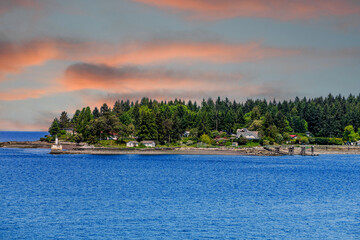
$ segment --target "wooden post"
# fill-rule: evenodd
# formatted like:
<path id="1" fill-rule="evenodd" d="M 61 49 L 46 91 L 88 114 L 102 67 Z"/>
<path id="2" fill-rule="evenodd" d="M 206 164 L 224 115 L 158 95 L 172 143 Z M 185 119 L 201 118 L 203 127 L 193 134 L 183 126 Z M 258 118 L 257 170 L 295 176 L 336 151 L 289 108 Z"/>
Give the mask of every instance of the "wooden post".
<path id="1" fill-rule="evenodd" d="M 288 148 L 289 154 L 292 155 L 294 154 L 294 147 L 292 146 Z"/>
<path id="2" fill-rule="evenodd" d="M 305 151 L 305 147 L 301 147 L 301 150 L 300 155 L 305 156 L 306 155 Z"/>
<path id="3" fill-rule="evenodd" d="M 275 147 L 275 153 L 279 154 L 280 152 L 280 147 Z"/>

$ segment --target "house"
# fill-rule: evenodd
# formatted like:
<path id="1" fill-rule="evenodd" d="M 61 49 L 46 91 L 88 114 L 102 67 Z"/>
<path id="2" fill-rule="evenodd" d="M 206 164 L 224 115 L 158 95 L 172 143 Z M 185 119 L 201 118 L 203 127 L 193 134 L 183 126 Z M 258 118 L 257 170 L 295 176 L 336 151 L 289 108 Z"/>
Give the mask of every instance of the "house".
<path id="1" fill-rule="evenodd" d="M 259 139 L 259 135 L 258 131 L 250 131 L 246 128 L 242 128 L 244 129 L 237 129 L 237 138 L 243 137 L 249 140 L 255 140 Z"/>
<path id="2" fill-rule="evenodd" d="M 119 134 L 115 133 L 110 132 L 110 136 L 106 138 L 108 139 L 106 140 L 116 140 L 114 141 L 118 140 L 118 135 Z"/>
<path id="3" fill-rule="evenodd" d="M 155 141 L 151 140 L 143 140 L 145 141 L 141 141 L 141 145 L 142 144 L 147 147 L 155 147 L 156 143 L 155 145 Z"/>
<path id="4" fill-rule="evenodd" d="M 67 135 L 73 135 L 74 133 L 74 129 L 72 128 L 64 128 L 63 130 L 65 131 Z"/>
<path id="5" fill-rule="evenodd" d="M 236 142 L 232 142 L 232 147 L 238 147 L 238 143 Z"/>
<path id="6" fill-rule="evenodd" d="M 293 139 L 297 139 L 298 136 L 296 135 L 289 135 L 289 137 Z"/>
<path id="7" fill-rule="evenodd" d="M 139 143 L 140 142 L 134 141 L 130 141 L 126 143 L 126 146 L 129 147 L 138 147 Z"/>
<path id="8" fill-rule="evenodd" d="M 183 135 L 185 137 L 189 137 L 190 135 L 190 131 L 185 131 Z"/>

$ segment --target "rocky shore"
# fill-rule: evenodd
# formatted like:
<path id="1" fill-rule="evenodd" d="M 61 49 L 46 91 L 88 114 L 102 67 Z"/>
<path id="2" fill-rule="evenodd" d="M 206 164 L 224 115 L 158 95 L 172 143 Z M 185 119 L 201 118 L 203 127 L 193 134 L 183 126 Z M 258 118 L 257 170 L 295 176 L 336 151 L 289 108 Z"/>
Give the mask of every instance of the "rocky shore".
<path id="1" fill-rule="evenodd" d="M 251 147 L 245 148 L 229 148 L 225 147 L 217 148 L 194 148 L 184 147 L 170 148 L 166 147 L 156 148 L 146 148 L 142 149 L 134 148 L 116 148 L 94 147 L 87 146 L 86 144 L 78 144 L 70 142 L 61 142 L 62 151 L 52 152 L 59 154 L 100 154 L 104 155 L 117 154 L 133 154 L 152 155 L 167 154 L 200 155 L 236 155 L 259 156 L 274 156 L 289 155 L 289 146 Z M 315 146 L 315 151 L 311 154 L 311 146 L 295 146 L 293 153 L 295 155 L 301 155 L 301 147 L 306 147 L 305 155 L 334 154 L 360 154 L 360 146 Z M 1 142 L 0 147 L 5 148 L 40 148 L 51 149 L 52 143 L 37 141 L 28 141 L 22 142 L 11 141 L 7 142 Z"/>
<path id="2" fill-rule="evenodd" d="M 75 148 L 71 150 L 63 151 L 62 154 L 98 154 L 102 155 L 129 154 L 154 155 L 172 155 L 176 154 L 181 155 L 237 155 L 260 156 L 277 156 L 281 155 L 274 152 L 268 151 L 261 147 L 257 147 L 255 148 L 237 148 L 239 149 L 231 148 L 157 148 L 145 149 L 123 148 Z"/>

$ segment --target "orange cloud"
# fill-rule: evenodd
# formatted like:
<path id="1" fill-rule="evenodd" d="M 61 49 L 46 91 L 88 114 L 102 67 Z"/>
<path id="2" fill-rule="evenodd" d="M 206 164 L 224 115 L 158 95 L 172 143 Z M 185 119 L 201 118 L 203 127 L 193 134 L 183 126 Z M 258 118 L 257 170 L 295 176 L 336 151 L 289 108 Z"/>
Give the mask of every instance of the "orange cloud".
<path id="1" fill-rule="evenodd" d="M 162 8 L 173 9 L 179 11 L 183 11 L 189 14 L 191 18 L 196 18 L 212 20 L 239 17 L 248 17 L 269 18 L 281 20 L 311 19 L 326 16 L 344 16 L 360 13 L 360 6 L 353 1 L 349 0 L 303 0 L 299 1 L 279 0 L 203 0 L 132 0 L 135 1 Z"/>
<path id="2" fill-rule="evenodd" d="M 43 89 L 35 89 L 17 88 L 19 89 L 14 89 L 6 91 L 0 92 L 0 101 L 9 101 L 22 100 L 32 98 L 39 98 L 49 93 L 49 90 Z"/>
<path id="3" fill-rule="evenodd" d="M 86 58 L 87 61 L 103 63 L 110 65 L 127 64 L 147 64 L 172 61 L 198 61 L 219 63 L 242 62 L 261 60 L 265 58 L 291 55 L 299 53 L 299 50 L 274 48 L 261 46 L 258 42 L 253 42 L 246 44 L 231 44 L 212 42 L 181 42 L 159 41 L 157 42 L 128 44 L 118 47 L 113 47 L 110 52 L 110 53 L 103 56 L 95 56 Z"/>
<path id="4" fill-rule="evenodd" d="M 99 43 L 77 42 L 72 42 L 66 41 L 49 39 L 51 40 L 44 40 L 32 41 L 21 44 L 0 41 L 0 78 L 7 73 L 17 73 L 27 67 L 32 66 L 41 65 L 51 60 L 66 60 L 85 61 L 110 65 L 129 64 L 144 64 L 161 63 L 171 61 L 198 61 L 220 63 L 237 62 L 254 61 L 272 57 L 291 55 L 299 53 L 298 50 L 265 47 L 256 42 L 245 44 L 231 44 L 211 42 L 181 42 L 163 41 L 114 45 L 108 45 Z"/>
<path id="5" fill-rule="evenodd" d="M 32 41 L 20 44 L 17 43 L 3 42 L 0 41 L 0 80 L 1 76 L 7 73 L 17 73 L 26 67 L 31 66 L 41 65 L 50 60 L 57 59 L 73 59 L 79 57 L 78 53 L 82 51 L 87 48 L 87 43 L 81 43 L 69 42 L 58 40 L 53 40 L 44 40 Z"/>

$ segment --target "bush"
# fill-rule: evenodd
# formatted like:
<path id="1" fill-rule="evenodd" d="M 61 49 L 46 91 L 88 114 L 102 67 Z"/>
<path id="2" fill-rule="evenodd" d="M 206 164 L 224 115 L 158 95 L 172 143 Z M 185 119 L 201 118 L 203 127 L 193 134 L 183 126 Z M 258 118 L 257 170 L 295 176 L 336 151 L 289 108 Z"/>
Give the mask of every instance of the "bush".
<path id="1" fill-rule="evenodd" d="M 200 137 L 200 141 L 207 144 L 211 144 L 211 140 L 209 136 L 206 134 L 204 134 Z"/>
<path id="2" fill-rule="evenodd" d="M 46 136 L 41 138 L 40 137 L 40 141 L 44 141 L 49 143 L 55 141 L 55 136 L 53 137 L 49 135 Z"/>
<path id="3" fill-rule="evenodd" d="M 87 143 L 90 144 L 94 144 L 98 143 L 98 139 L 94 136 L 90 136 L 87 140 Z"/>
<path id="4" fill-rule="evenodd" d="M 309 142 L 309 141 L 308 137 L 302 136 L 304 137 L 299 137 L 298 139 L 299 143 L 304 144 L 308 144 Z"/>
<path id="5" fill-rule="evenodd" d="M 329 144 L 334 145 L 343 145 L 343 141 L 342 138 L 330 138 L 329 140 Z"/>
<path id="6" fill-rule="evenodd" d="M 74 136 L 74 141 L 77 143 L 79 143 L 83 141 L 83 137 L 82 134 L 78 134 Z"/>
<path id="7" fill-rule="evenodd" d="M 240 145 L 246 145 L 248 141 L 246 138 L 241 136 L 241 138 L 240 136 L 237 140 L 237 143 Z"/>
<path id="8" fill-rule="evenodd" d="M 325 137 L 315 137 L 314 139 L 314 143 L 320 145 L 329 145 L 330 139 Z"/>
<path id="9" fill-rule="evenodd" d="M 269 137 L 265 137 L 261 139 L 260 142 L 261 145 L 273 145 L 275 141 L 273 138 Z"/>
<path id="10" fill-rule="evenodd" d="M 260 145 L 258 141 L 248 141 L 248 144 L 247 142 L 246 147 L 255 147 Z"/>
<path id="11" fill-rule="evenodd" d="M 283 136 L 281 134 L 277 134 L 275 138 L 275 142 L 279 144 L 281 144 L 284 140 Z"/>

